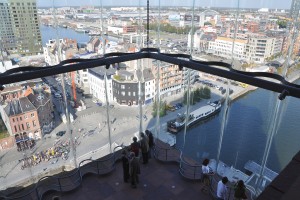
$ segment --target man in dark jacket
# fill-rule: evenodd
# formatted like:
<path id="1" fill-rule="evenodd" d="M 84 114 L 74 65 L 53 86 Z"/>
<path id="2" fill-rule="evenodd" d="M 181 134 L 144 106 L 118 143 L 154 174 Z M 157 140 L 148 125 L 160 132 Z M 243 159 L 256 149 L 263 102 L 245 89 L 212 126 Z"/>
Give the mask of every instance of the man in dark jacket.
<path id="1" fill-rule="evenodd" d="M 129 160 L 126 150 L 123 150 L 122 153 L 123 157 L 122 155 L 123 172 L 123 176 L 124 182 L 126 182 L 127 183 L 130 177 L 129 172 Z"/>
<path id="2" fill-rule="evenodd" d="M 148 130 L 145 131 L 145 132 L 148 137 L 149 143 L 149 149 L 148 158 L 151 158 L 152 157 L 152 153 L 154 146 L 154 138 L 152 132 Z"/>
<path id="3" fill-rule="evenodd" d="M 131 184 L 133 188 L 136 188 L 138 183 L 139 183 L 139 179 L 138 175 L 140 174 L 140 168 L 139 161 L 138 157 L 135 156 L 135 153 L 131 152 L 130 155 L 130 170 L 131 180 Z"/>
<path id="4" fill-rule="evenodd" d="M 143 164 L 147 164 L 148 162 L 148 156 L 149 146 L 148 141 L 145 135 L 143 134 L 145 133 L 141 133 L 141 139 L 140 144 L 141 142 L 141 148 L 143 160 Z"/>
<path id="5" fill-rule="evenodd" d="M 135 156 L 138 157 L 139 155 L 140 144 L 137 142 L 137 137 L 133 137 L 133 143 L 131 143 L 130 150 L 135 153 Z"/>

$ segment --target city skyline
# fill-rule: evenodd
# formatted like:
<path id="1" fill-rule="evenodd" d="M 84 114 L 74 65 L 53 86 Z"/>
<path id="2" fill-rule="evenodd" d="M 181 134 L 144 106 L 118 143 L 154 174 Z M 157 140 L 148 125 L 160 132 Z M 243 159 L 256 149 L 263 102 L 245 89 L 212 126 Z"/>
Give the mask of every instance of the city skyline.
<path id="1" fill-rule="evenodd" d="M 291 5 L 292 0 L 283 1 L 277 0 L 272 1 L 264 0 L 255 0 L 251 1 L 241 0 L 240 1 L 236 0 L 209 0 L 204 2 L 195 2 L 195 7 L 229 7 L 236 8 L 239 4 L 240 8 L 258 8 L 281 9 L 289 9 Z M 72 6 L 101 6 L 101 0 L 89 0 L 83 3 L 72 0 L 56 1 L 41 0 L 37 0 L 38 7 L 52 7 L 53 1 L 55 7 Z M 117 2 L 110 0 L 103 0 L 102 3 L 103 6 L 139 6 L 139 4 L 146 7 L 147 1 L 145 0 L 141 1 L 135 0 L 129 0 L 123 3 L 121 2 Z M 161 1 L 161 6 L 176 6 L 191 7 L 194 0 L 173 0 L 171 1 Z M 150 2 L 150 6 L 159 6 L 159 0 L 155 0 Z"/>

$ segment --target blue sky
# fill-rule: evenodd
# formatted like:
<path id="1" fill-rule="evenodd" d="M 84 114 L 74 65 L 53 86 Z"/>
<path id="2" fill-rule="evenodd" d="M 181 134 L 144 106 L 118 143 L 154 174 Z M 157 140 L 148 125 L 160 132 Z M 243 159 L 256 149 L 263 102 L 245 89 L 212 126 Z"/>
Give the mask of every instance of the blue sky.
<path id="1" fill-rule="evenodd" d="M 239 0 L 240 4 L 240 7 L 245 8 L 256 8 L 289 9 L 292 0 Z M 41 7 L 48 7 L 52 6 L 52 2 L 54 2 L 55 7 L 66 6 L 77 6 L 92 5 L 99 6 L 101 0 L 82 0 L 84 1 L 78 0 L 37 0 L 38 6 Z M 238 0 L 195 0 L 196 4 L 196 7 L 202 6 L 219 7 L 237 7 L 238 4 Z M 131 6 L 146 5 L 147 0 L 124 0 L 126 1 L 118 0 L 102 0 L 104 6 Z M 191 6 L 193 1 L 194 0 L 160 0 L 162 6 Z M 158 4 L 158 0 L 150 0 L 150 5 L 157 6 Z"/>

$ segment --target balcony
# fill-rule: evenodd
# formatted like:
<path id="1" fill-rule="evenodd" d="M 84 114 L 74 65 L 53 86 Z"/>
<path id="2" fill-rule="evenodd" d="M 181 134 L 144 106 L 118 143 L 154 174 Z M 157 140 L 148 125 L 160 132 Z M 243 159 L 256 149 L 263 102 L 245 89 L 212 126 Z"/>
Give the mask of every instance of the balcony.
<path id="1" fill-rule="evenodd" d="M 52 57 L 59 60 L 60 64 L 46 67 L 30 67 L 34 62 L 42 65 L 41 56 L 21 57 L 19 62 L 20 68 L 8 65 L 11 55 L 1 48 L 1 64 L 0 85 L 3 92 L 0 99 L 1 124 L 0 133 L 0 182 L 1 188 L 0 199 L 49 199 L 56 196 L 63 199 L 115 199 L 127 197 L 133 199 L 189 199 L 196 196 L 202 199 L 209 199 L 216 196 L 216 189 L 218 181 L 225 176 L 229 178 L 227 199 L 233 199 L 233 185 L 239 180 L 243 180 L 246 186 L 248 199 L 269 199 L 290 198 L 298 192 L 293 190 L 293 184 L 297 186 L 299 155 L 294 156 L 299 150 L 299 115 L 298 111 L 300 94 L 299 77 L 299 66 L 289 64 L 293 60 L 297 63 L 298 55 L 292 47 L 297 45 L 298 17 L 286 18 L 290 15 L 286 12 L 250 10 L 248 3 L 237 1 L 228 3 L 225 9 L 222 1 L 214 1 L 215 5 L 209 5 L 210 9 L 203 9 L 207 6 L 195 1 L 188 1 L 184 6 L 186 11 L 182 10 L 180 1 L 174 1 L 166 6 L 164 2 L 151 2 L 147 13 L 147 1 L 143 0 L 135 7 L 108 7 L 103 0 L 103 5 L 91 5 L 81 8 L 82 14 L 71 8 L 54 9 L 52 18 L 48 20 L 49 9 L 39 10 L 42 22 L 47 19 L 52 26 L 41 25 L 42 36 L 60 39 L 67 37 L 77 40 L 79 48 L 74 52 L 68 49 L 67 40 L 53 53 Z M 218 56 L 210 53 L 194 51 L 194 47 L 203 40 L 209 43 L 218 37 L 226 38 L 227 31 L 222 28 L 245 30 L 240 23 L 240 19 L 251 21 L 251 15 L 263 19 L 271 14 L 278 18 L 276 30 L 291 36 L 284 39 L 290 48 L 282 49 L 280 58 L 285 61 L 280 67 L 267 66 L 267 71 L 254 72 L 266 63 L 252 62 L 251 56 L 245 56 L 242 61 L 232 56 L 230 52 L 236 52 L 234 43 L 224 50 L 229 59 L 228 63 Z M 152 131 L 156 144 L 153 157 L 148 164 L 141 166 L 140 182 L 137 189 L 132 189 L 129 184 L 123 183 L 120 156 L 121 150 L 129 146 L 134 136 L 140 138 L 140 133 L 146 130 Z M 138 82 L 133 85 L 128 84 L 128 89 L 122 103 L 117 101 L 115 85 L 110 77 L 118 70 L 129 70 Z M 209 165 L 215 173 L 207 193 L 199 191 L 203 185 L 201 163 L 206 158 L 210 159 Z M 117 29 L 123 23 L 131 23 L 138 27 L 137 33 L 132 34 L 124 33 L 115 34 L 107 31 L 108 27 Z M 67 75 L 102 66 L 97 75 L 88 70 L 86 75 L 89 81 L 93 80 L 93 85 L 79 81 L 77 86 L 75 77 Z M 97 40 L 91 40 L 87 34 L 75 32 L 74 23 L 94 33 L 101 32 Z M 41 106 L 51 119 L 47 120 L 47 133 L 43 127 L 48 116 L 43 116 L 38 113 L 34 120 L 26 116 L 39 111 Z M 17 86 L 21 95 L 14 99 L 6 95 L 13 93 Z M 74 19 L 66 19 L 59 16 L 63 13 L 74 13 Z M 153 98 L 145 99 L 144 94 L 149 91 L 156 91 Z M 32 94 L 39 96 L 43 93 L 48 93 L 44 99 L 31 99 Z M 176 53 L 171 50 L 178 44 L 185 47 Z M 210 34 L 216 32 L 216 37 L 199 38 L 200 35 Z M 31 127 L 36 126 L 34 131 L 24 128 L 27 124 Z M 266 21 L 265 30 L 274 23 Z M 134 71 L 148 69 L 143 75 Z M 165 66 L 173 65 L 171 74 Z M 287 21 L 287 28 L 278 28 Z M 199 80 L 195 84 L 192 78 L 197 76 Z M 184 85 L 179 84 L 182 78 L 184 74 Z M 172 82 L 168 82 L 167 77 L 174 77 Z M 299 10 L 297 6 L 291 5 L 291 9 Z M 53 8 L 62 6 L 54 2 Z M 185 13 L 180 16 L 171 13 Z M 50 102 L 50 106 L 46 106 L 45 102 Z M 95 49 L 93 53 L 86 50 Z M 173 20 L 179 23 L 168 23 Z M 263 31 L 256 34 L 267 34 Z M 231 41 L 237 39 L 227 37 Z M 63 24 L 69 28 L 60 27 Z M 87 42 L 86 48 L 82 42 Z"/>

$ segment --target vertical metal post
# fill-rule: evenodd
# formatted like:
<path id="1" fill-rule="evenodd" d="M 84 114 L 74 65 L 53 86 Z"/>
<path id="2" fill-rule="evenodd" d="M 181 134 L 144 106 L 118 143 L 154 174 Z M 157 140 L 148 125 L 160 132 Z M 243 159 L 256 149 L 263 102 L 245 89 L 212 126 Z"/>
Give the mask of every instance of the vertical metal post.
<path id="1" fill-rule="evenodd" d="M 147 0 L 147 47 L 149 47 L 149 0 Z"/>
<path id="2" fill-rule="evenodd" d="M 61 188 L 60 178 L 57 178 L 59 186 L 60 192 L 62 192 L 62 186 Z"/>
<path id="3" fill-rule="evenodd" d="M 107 76 L 107 71 L 106 69 L 104 77 L 105 89 L 106 106 L 107 122 L 109 142 L 110 149 L 110 153 L 112 153 L 112 147 L 111 132 L 110 119 L 109 110 L 109 106 L 108 91 Z M 108 67 L 110 66 L 105 66 Z"/>
<path id="4" fill-rule="evenodd" d="M 156 83 L 156 100 L 155 98 L 156 106 L 156 122 L 155 129 L 156 133 L 156 137 L 155 141 L 159 136 L 160 132 L 160 100 L 161 102 L 160 97 L 160 61 L 156 60 L 157 64 Z M 159 1 L 159 7 L 158 20 L 159 20 L 157 24 L 158 24 L 157 31 L 157 47 L 160 48 L 160 23 L 161 19 L 160 10 L 160 0 Z"/>

